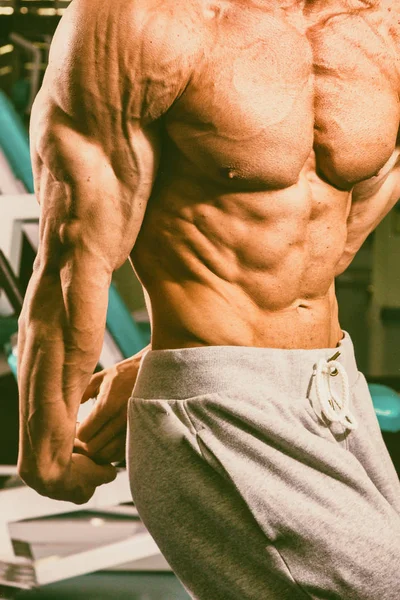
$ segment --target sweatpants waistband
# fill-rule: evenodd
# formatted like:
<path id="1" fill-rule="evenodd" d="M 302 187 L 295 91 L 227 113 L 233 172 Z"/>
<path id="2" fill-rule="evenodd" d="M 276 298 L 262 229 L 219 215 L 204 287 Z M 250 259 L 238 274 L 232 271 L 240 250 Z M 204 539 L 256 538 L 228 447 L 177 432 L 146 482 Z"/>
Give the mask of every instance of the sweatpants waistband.
<path id="1" fill-rule="evenodd" d="M 284 394 L 305 397 L 316 365 L 322 358 L 327 361 L 339 353 L 335 360 L 341 364 L 346 371 L 350 388 L 354 385 L 359 375 L 355 357 L 353 344 L 350 335 L 344 331 L 344 337 L 336 348 L 312 349 L 285 349 L 230 346 L 213 346 L 166 350 L 149 351 L 143 358 L 133 393 L 133 397 L 147 399 L 185 399 L 207 393 L 215 393 L 238 388 L 271 386 Z"/>

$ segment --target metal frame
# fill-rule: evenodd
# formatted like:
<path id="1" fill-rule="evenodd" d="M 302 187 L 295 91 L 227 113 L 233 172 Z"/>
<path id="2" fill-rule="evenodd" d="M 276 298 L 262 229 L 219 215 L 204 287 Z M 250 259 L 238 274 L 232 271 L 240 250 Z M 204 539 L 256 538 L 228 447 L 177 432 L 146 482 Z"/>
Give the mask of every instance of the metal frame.
<path id="1" fill-rule="evenodd" d="M 20 195 L 0 195 L 0 246 L 11 265 L 15 273 L 18 273 L 20 261 L 22 245 L 22 236 L 21 231 L 23 222 L 40 218 L 40 208 L 34 194 L 22 194 Z M 0 314 L 10 314 L 9 305 L 0 293 Z"/>
<path id="2" fill-rule="evenodd" d="M 82 507 L 71 503 L 55 501 L 41 496 L 29 488 L 25 487 L 0 491 L 0 585 L 28 589 L 96 571 L 158 555 L 160 550 L 149 533 L 130 536 L 119 542 L 60 558 L 55 557 L 36 560 L 25 558 L 17 558 L 14 554 L 13 546 L 8 529 L 9 523 L 17 521 L 86 510 L 95 510 L 131 501 L 131 496 L 127 472 L 122 470 L 114 482 L 98 488 L 92 499 Z"/>
<path id="3" fill-rule="evenodd" d="M 26 109 L 26 114 L 30 114 L 34 100 L 39 90 L 40 84 L 42 54 L 40 49 L 33 42 L 16 33 L 10 33 L 10 39 L 16 47 L 22 48 L 27 52 L 31 53 L 33 61 L 33 66 L 30 79 L 31 86 L 29 103 Z"/>
<path id="4" fill-rule="evenodd" d="M 22 242 L 21 229 L 24 221 L 37 220 L 40 218 L 40 208 L 34 194 L 22 194 L 20 195 L 0 195 L 0 244 L 14 271 L 18 272 L 21 253 Z"/>

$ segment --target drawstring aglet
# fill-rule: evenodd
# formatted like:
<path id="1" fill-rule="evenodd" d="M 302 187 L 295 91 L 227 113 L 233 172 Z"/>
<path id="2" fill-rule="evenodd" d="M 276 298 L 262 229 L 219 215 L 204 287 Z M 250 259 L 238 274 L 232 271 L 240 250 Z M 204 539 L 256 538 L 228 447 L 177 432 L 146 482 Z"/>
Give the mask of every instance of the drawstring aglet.
<path id="1" fill-rule="evenodd" d="M 338 350 L 332 357 L 327 360 L 327 362 L 335 361 L 341 354 L 340 350 L 339 352 Z M 338 371 L 335 367 L 335 369 L 331 371 L 330 375 L 333 377 L 337 376 L 338 375 Z"/>

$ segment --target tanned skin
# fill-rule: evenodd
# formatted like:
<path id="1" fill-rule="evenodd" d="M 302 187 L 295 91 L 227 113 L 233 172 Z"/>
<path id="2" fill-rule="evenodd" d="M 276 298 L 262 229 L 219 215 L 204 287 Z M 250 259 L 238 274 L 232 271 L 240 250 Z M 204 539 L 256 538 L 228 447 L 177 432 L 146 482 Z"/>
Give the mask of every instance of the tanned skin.
<path id="1" fill-rule="evenodd" d="M 152 349 L 221 345 L 288 348 L 335 348 L 342 336 L 333 280 L 348 267 L 359 247 L 400 197 L 398 149 L 400 70 L 400 3 L 392 0 L 214 0 L 73 0 L 55 36 L 44 84 L 33 108 L 31 134 L 36 193 L 42 208 L 40 247 L 20 322 L 19 370 L 21 401 L 21 441 L 19 470 L 26 482 L 42 494 L 79 503 L 88 500 L 97 486 L 115 477 L 107 452 L 99 459 L 87 443 L 96 428 L 91 421 L 83 427 L 75 441 L 76 415 L 82 398 L 108 378 L 103 375 L 89 383 L 100 354 L 106 316 L 107 292 L 113 271 L 129 257 L 146 291 L 152 326 Z M 126 425 L 126 397 L 118 406 L 120 426 Z M 95 420 L 114 411 L 106 402 L 100 405 Z M 104 448 L 113 444 L 110 430 L 101 442 Z M 136 374 L 138 357 L 130 361 Z"/>

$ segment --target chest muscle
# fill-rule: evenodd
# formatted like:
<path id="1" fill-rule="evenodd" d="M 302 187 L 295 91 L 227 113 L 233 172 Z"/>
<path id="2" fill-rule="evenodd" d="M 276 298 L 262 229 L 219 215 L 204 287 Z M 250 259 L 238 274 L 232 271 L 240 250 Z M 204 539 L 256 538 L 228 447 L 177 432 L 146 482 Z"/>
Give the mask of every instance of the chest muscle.
<path id="1" fill-rule="evenodd" d="M 282 19 L 260 12 L 239 17 L 227 11 L 218 17 L 219 21 L 188 88 L 170 115 L 167 124 L 168 132 L 180 150 L 202 171 L 215 180 L 246 189 L 275 189 L 288 187 L 296 182 L 314 146 L 318 170 L 333 185 L 344 189 L 375 175 L 387 161 L 395 148 L 399 119 L 398 84 L 393 51 L 381 31 L 377 31 L 360 16 L 338 15 L 301 33 Z"/>

